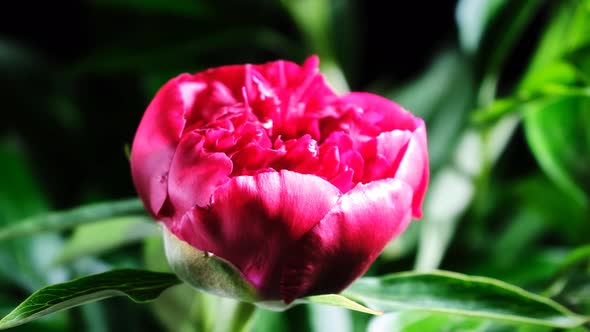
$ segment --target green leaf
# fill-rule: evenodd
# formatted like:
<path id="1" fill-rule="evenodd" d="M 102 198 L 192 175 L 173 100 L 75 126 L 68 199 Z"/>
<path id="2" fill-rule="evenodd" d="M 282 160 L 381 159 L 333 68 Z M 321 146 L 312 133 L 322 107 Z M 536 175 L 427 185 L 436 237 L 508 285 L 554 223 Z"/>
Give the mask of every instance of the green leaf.
<path id="1" fill-rule="evenodd" d="M 58 252 L 62 245 L 62 239 L 56 234 L 43 234 L 42 236 L 9 240 L 0 237 L 0 278 L 11 281 L 14 285 L 31 292 L 38 288 L 51 283 L 61 282 L 67 279 L 65 270 L 51 266 L 51 261 Z M 32 214 L 45 213 L 48 208 L 48 204 L 33 173 L 26 152 L 16 139 L 0 142 L 0 173 L 8 175 L 3 177 L 0 193 L 0 229 L 17 227 L 16 223 L 21 219 Z"/>
<path id="2" fill-rule="evenodd" d="M 564 260 L 562 265 L 561 270 L 565 270 L 570 268 L 575 265 L 584 262 L 590 262 L 590 244 L 588 244 L 577 248 L 570 252 Z"/>
<path id="3" fill-rule="evenodd" d="M 500 119 L 504 116 L 508 114 L 512 113 L 518 110 L 522 104 L 528 101 L 520 98 L 514 97 L 508 97 L 510 98 L 497 99 L 491 103 L 486 106 L 479 109 L 475 110 L 473 114 L 472 119 L 476 125 L 484 124 L 493 122 Z"/>
<path id="4" fill-rule="evenodd" d="M 117 216 L 144 215 L 145 211 L 140 200 L 136 198 L 99 203 L 79 207 L 64 211 L 52 212 L 23 219 L 10 225 L 0 229 L 0 241 L 12 238 L 25 236 L 43 232 L 64 230 L 70 228 L 83 224 L 94 222 Z"/>
<path id="5" fill-rule="evenodd" d="M 484 321 L 476 319 L 454 315 L 446 314 L 435 314 L 426 312 L 412 311 L 405 311 L 386 314 L 372 319 L 367 332 L 429 332 L 452 331 L 484 331 L 488 332 L 497 331 L 492 328 L 503 325 L 496 322 Z M 513 329 L 508 330 L 513 332 Z"/>
<path id="6" fill-rule="evenodd" d="M 358 303 L 344 296 L 336 294 L 329 294 L 325 295 L 320 295 L 307 297 L 301 300 L 298 300 L 299 303 L 303 303 L 320 304 L 333 306 L 345 308 L 351 310 L 362 312 L 374 315 L 380 315 L 383 313 L 381 311 L 373 310 Z"/>
<path id="7" fill-rule="evenodd" d="M 585 79 L 582 73 L 571 64 L 563 62 L 556 62 L 547 65 L 539 69 L 528 74 L 523 81 L 519 92 L 516 96 L 507 98 L 497 99 L 486 106 L 475 111 L 472 118 L 476 124 L 484 124 L 494 122 L 511 113 L 521 110 L 529 104 L 549 102 L 555 100 L 556 97 L 581 97 L 590 98 L 590 86 L 584 85 L 580 85 Z"/>
<path id="8" fill-rule="evenodd" d="M 559 98 L 537 103 L 529 103 L 525 109 L 524 126 L 527 141 L 535 157 L 546 174 L 559 186 L 580 204 L 588 206 L 588 197 L 590 197 L 590 152 L 590 98 Z"/>
<path id="9" fill-rule="evenodd" d="M 72 236 L 66 243 L 61 253 L 54 262 L 56 264 L 62 264 L 79 257 L 99 254 L 130 243 L 136 242 L 146 237 L 159 235 L 160 232 L 155 222 L 144 217 L 122 217 L 120 218 L 114 218 L 85 225 L 76 228 Z"/>
<path id="10" fill-rule="evenodd" d="M 590 44 L 590 35 L 588 32 L 590 29 L 590 1 L 585 0 L 579 1 L 568 1 L 554 2 L 552 5 L 556 7 L 553 11 L 552 19 L 543 35 L 541 42 L 529 67 L 529 71 L 533 71 L 542 70 L 547 64 L 555 61 L 586 47 Z"/>
<path id="11" fill-rule="evenodd" d="M 330 18 L 330 1 L 324 0 L 282 0 L 283 4 L 292 17 L 304 37 L 309 48 L 320 55 L 323 58 L 331 58 L 332 54 L 332 46 Z"/>
<path id="12" fill-rule="evenodd" d="M 587 242 L 587 236 L 590 232 L 590 224 L 587 217 L 588 210 L 576 201 L 571 199 L 569 195 L 565 192 L 551 180 L 544 176 L 539 175 L 523 179 L 514 185 L 514 197 L 508 199 L 513 199 L 516 205 L 531 211 L 536 211 L 537 216 L 534 218 L 552 227 L 545 232 L 552 232 L 557 234 L 561 234 L 564 238 L 568 239 L 568 243 L 583 243 Z"/>
<path id="13" fill-rule="evenodd" d="M 502 70 L 509 59 L 511 53 L 527 27 L 542 7 L 543 1 L 514 0 L 510 1 L 506 1 L 497 14 L 490 23 L 479 43 L 480 47 L 478 51 L 479 60 L 483 72 L 483 76 L 478 94 L 478 105 L 484 106 L 493 101 L 496 95 L 497 85 Z"/>
<path id="14" fill-rule="evenodd" d="M 482 319 L 489 319 L 519 324 L 528 324 L 564 328 L 572 328 L 588 322 L 590 318 L 575 314 L 552 300 L 530 293 L 524 290 L 497 280 L 483 277 L 475 277 L 449 272 L 440 271 L 429 273 L 418 273 L 410 272 L 394 274 L 377 278 L 362 278 L 349 287 L 342 295 L 361 302 L 372 308 L 386 312 L 406 310 L 453 314 Z"/>
<path id="15" fill-rule="evenodd" d="M 575 84 L 579 80 L 584 78 L 580 76 L 580 73 L 573 64 L 559 61 L 549 63 L 538 69 L 530 71 L 524 79 L 519 89 L 521 94 L 529 94 L 527 95 L 535 94 L 544 88 L 545 85 L 558 83 L 562 85 L 571 85 Z"/>
<path id="16" fill-rule="evenodd" d="M 0 170 L 2 173 L 11 176 L 4 176 L 2 180 L 2 191 L 0 191 L 0 227 L 6 227 L 5 225 L 11 224 L 31 213 L 38 213 L 48 210 L 48 205 L 39 188 L 39 186 L 35 178 L 32 174 L 31 168 L 24 152 L 19 145 L 2 142 L 0 142 Z"/>
<path id="17" fill-rule="evenodd" d="M 136 302 L 148 302 L 158 297 L 163 290 L 180 283 L 177 277 L 173 274 L 127 269 L 120 269 L 83 277 L 64 283 L 52 285 L 41 289 L 34 293 L 0 321 L 0 329 L 5 329 L 17 326 L 32 321 L 49 314 L 84 304 L 115 296 L 126 296 Z"/>

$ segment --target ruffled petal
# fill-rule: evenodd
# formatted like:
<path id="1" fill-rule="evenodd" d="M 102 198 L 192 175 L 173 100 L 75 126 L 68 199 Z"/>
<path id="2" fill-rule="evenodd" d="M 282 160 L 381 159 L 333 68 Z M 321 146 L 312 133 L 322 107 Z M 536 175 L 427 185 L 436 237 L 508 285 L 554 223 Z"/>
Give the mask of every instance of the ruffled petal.
<path id="1" fill-rule="evenodd" d="M 327 212 L 335 205 L 340 195 L 340 191 L 328 182 L 316 176 L 301 174 L 289 171 L 263 173 L 252 176 L 239 176 L 233 178 L 214 193 L 212 205 L 206 208 L 197 207 L 190 211 L 173 231 L 178 237 L 199 249 L 210 252 L 230 262 L 239 269 L 252 284 L 269 298 L 277 298 L 279 294 L 279 285 L 284 256 L 296 242 L 324 217 Z"/>
<path id="2" fill-rule="evenodd" d="M 227 182 L 232 171 L 232 161 L 223 153 L 214 153 L 206 152 L 203 148 L 206 139 L 201 135 L 195 132 L 191 132 L 183 135 L 173 159 L 168 178 L 168 187 L 170 202 L 173 209 L 172 213 L 179 217 L 195 206 L 205 207 L 209 204 L 215 190 L 221 185 Z"/>
<path id="3" fill-rule="evenodd" d="M 390 100 L 370 93 L 354 92 L 342 97 L 340 101 L 346 105 L 355 105 L 363 109 L 362 120 L 370 122 L 378 127 L 382 133 L 377 138 L 377 157 L 365 163 L 364 182 L 370 181 L 369 177 L 388 177 L 393 176 L 408 183 L 414 191 L 412 206 L 412 213 L 414 218 L 419 218 L 423 215 L 421 207 L 429 179 L 428 156 L 425 124 L 422 119 L 415 117 L 409 112 Z M 383 159 L 388 161 L 388 169 L 393 170 L 394 174 L 389 174 L 384 166 Z"/>
<path id="4" fill-rule="evenodd" d="M 336 206 L 292 248 L 287 257 L 281 280 L 281 296 L 286 303 L 303 296 L 324 293 L 335 293 L 339 292 L 364 273 L 389 241 L 405 229 L 411 218 L 412 189 L 405 182 L 395 179 L 384 179 L 365 185 L 360 184 L 341 197 Z"/>
<path id="5" fill-rule="evenodd" d="M 185 125 L 185 112 L 191 108 L 194 101 L 194 94 L 203 87 L 191 85 L 191 75 L 185 74 L 171 80 L 160 89 L 146 111 L 134 138 L 131 156 L 131 169 L 134 183 L 137 191 L 147 209 L 153 216 L 157 216 L 167 198 L 167 180 L 170 166 L 178 143 Z"/>

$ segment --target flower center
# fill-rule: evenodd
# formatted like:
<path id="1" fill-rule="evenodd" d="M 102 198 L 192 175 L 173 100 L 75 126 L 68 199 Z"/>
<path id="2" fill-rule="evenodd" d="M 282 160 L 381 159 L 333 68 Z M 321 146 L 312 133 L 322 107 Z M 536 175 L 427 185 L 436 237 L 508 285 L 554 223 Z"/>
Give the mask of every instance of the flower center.
<path id="1" fill-rule="evenodd" d="M 225 107 L 223 112 L 219 112 L 217 117 L 205 125 L 195 129 L 205 137 L 204 148 L 209 152 L 222 152 L 232 159 L 233 167 L 231 176 L 250 175 L 270 171 L 289 170 L 305 174 L 314 174 L 327 180 L 344 192 L 350 190 L 359 182 L 366 183 L 374 180 L 393 176 L 395 171 L 390 162 L 379 156 L 376 139 L 380 132 L 379 128 L 366 121 L 363 115 L 363 110 L 357 107 L 330 105 L 319 112 L 288 117 L 290 122 L 277 125 L 281 121 L 271 118 L 260 118 L 250 108 L 241 103 L 230 107 Z"/>

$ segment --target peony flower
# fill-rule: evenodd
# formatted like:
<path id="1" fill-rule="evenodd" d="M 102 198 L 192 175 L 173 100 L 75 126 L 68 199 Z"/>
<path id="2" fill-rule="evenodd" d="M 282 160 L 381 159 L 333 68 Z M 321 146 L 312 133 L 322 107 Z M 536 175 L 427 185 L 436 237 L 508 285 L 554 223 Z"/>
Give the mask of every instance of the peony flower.
<path id="1" fill-rule="evenodd" d="M 421 218 L 421 207 L 429 176 L 425 126 L 423 121 L 389 100 L 372 94 L 355 92 L 339 96 L 328 85 L 318 69 L 318 57 L 310 57 L 302 66 L 283 60 L 259 65 L 234 65 L 210 69 L 193 75 L 183 74 L 167 82 L 158 92 L 143 116 L 132 145 L 131 168 L 135 186 L 146 208 L 167 230 L 167 254 L 173 268 L 181 278 L 199 288 L 252 301 L 282 299 L 286 304 L 303 296 L 339 292 L 364 273 L 389 241 L 404 230 L 412 218 Z M 220 259 L 218 268 L 205 265 L 196 257 Z M 239 280 L 217 276 L 216 273 L 235 274 Z"/>

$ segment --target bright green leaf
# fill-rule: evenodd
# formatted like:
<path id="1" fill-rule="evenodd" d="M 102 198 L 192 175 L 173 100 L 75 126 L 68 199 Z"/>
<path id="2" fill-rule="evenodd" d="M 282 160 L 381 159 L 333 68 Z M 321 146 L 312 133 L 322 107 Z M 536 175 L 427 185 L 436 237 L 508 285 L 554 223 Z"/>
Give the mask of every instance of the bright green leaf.
<path id="1" fill-rule="evenodd" d="M 83 224 L 94 222 L 117 216 L 127 216 L 141 214 L 146 214 L 140 199 L 134 198 L 123 200 L 97 203 L 79 207 L 64 211 L 52 212 L 27 218 L 0 229 L 0 241 L 11 238 L 25 236 L 43 232 L 63 230 Z"/>
<path id="2" fill-rule="evenodd" d="M 563 262 L 561 269 L 567 269 L 573 266 L 582 262 L 590 262 L 590 244 L 583 246 L 579 247 L 570 252 Z"/>
<path id="3" fill-rule="evenodd" d="M 164 290 L 181 282 L 174 274 L 127 269 L 120 269 L 83 277 L 64 283 L 52 285 L 41 289 L 34 293 L 0 321 L 0 329 L 5 329 L 24 324 L 49 314 L 84 304 L 115 296 L 126 296 L 136 302 L 145 302 L 153 300 Z"/>
<path id="4" fill-rule="evenodd" d="M 521 105 L 527 101 L 522 99 L 513 97 L 508 97 L 510 98 L 497 99 L 485 107 L 475 110 L 472 117 L 473 121 L 477 124 L 481 124 L 485 123 L 492 122 L 501 118 L 506 115 L 516 111 L 520 108 Z"/>
<path id="5" fill-rule="evenodd" d="M 378 278 L 362 278 L 345 291 L 343 295 L 362 302 L 372 308 L 386 312 L 408 310 L 453 314 L 483 319 L 489 319 L 520 324 L 529 324 L 565 328 L 572 328 L 588 322 L 590 318 L 575 314 L 552 300 L 530 293 L 524 290 L 494 279 L 468 276 L 460 274 L 442 271 L 429 273 L 417 273 L 411 272 L 394 274 Z"/>
<path id="6" fill-rule="evenodd" d="M 477 319 L 448 314 L 444 314 L 415 311 L 404 311 L 387 314 L 373 318 L 368 328 L 368 332 L 438 332 L 442 331 L 455 332 L 463 332 L 480 331 L 491 332 L 493 327 L 504 326 L 495 321 L 484 321 Z"/>
<path id="7" fill-rule="evenodd" d="M 529 72 L 521 84 L 520 89 L 521 93 L 527 94 L 529 95 L 537 93 L 545 85 L 549 83 L 558 83 L 564 85 L 570 85 L 575 84 L 580 77 L 578 71 L 572 64 L 564 62 L 558 61 L 546 65 L 536 70 Z"/>
<path id="8" fill-rule="evenodd" d="M 543 35 L 541 42 L 529 67 L 529 72 L 541 70 L 549 64 L 590 45 L 590 11 L 590 2 L 586 0 L 576 1 L 566 1 L 554 2 L 552 5 L 558 8 L 553 8 L 553 13 L 551 21 Z"/>
<path id="9" fill-rule="evenodd" d="M 99 254 L 130 243 L 136 242 L 149 236 L 159 235 L 160 233 L 156 223 L 152 220 L 146 220 L 146 217 L 123 217 L 109 219 L 90 224 L 83 225 L 75 229 L 74 233 L 66 243 L 61 253 L 55 261 L 55 264 L 62 264 L 71 260 L 79 257 Z"/>

